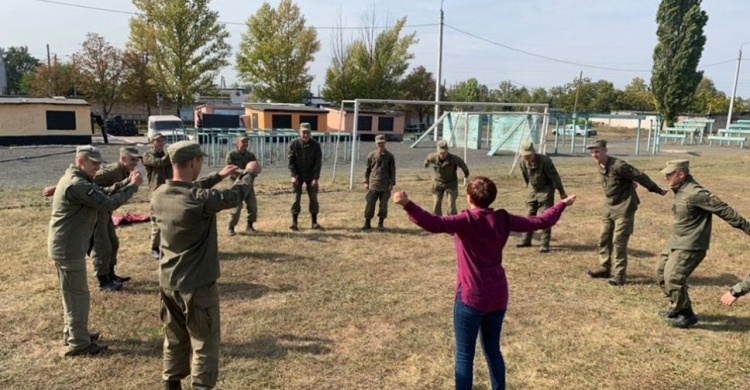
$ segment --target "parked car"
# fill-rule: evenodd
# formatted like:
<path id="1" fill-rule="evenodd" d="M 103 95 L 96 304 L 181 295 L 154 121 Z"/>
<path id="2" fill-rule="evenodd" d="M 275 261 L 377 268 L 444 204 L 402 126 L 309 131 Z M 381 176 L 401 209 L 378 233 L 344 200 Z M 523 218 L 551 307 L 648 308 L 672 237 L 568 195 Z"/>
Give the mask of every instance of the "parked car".
<path id="1" fill-rule="evenodd" d="M 578 125 L 575 125 L 575 132 L 576 136 L 583 136 L 585 135 L 589 137 L 598 135 L 596 131 L 591 129 L 585 129 Z M 570 124 L 565 126 L 561 134 L 565 135 L 569 135 L 573 134 L 574 129 L 574 125 Z M 554 131 L 553 129 L 552 134 L 557 134 L 555 129 Z"/>
<path id="2" fill-rule="evenodd" d="M 148 133 L 149 140 L 154 133 L 158 132 L 164 135 L 170 144 L 178 141 L 189 140 L 188 136 L 185 131 L 184 123 L 179 117 L 172 115 L 153 115 L 148 118 Z"/>

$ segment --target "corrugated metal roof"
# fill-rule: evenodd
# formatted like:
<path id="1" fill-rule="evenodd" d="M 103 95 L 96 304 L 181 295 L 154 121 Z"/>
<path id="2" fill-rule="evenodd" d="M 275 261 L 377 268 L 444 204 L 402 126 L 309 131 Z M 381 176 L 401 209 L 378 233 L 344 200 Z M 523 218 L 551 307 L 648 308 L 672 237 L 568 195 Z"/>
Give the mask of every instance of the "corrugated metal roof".
<path id="1" fill-rule="evenodd" d="M 252 109 L 260 111 L 274 111 L 297 112 L 326 113 L 328 112 L 328 110 L 319 108 L 302 105 L 286 104 L 262 103 L 246 103 L 242 106 Z"/>
<path id="2" fill-rule="evenodd" d="M 91 106 L 88 102 L 82 99 L 73 99 L 54 97 L 56 98 L 37 98 L 10 96 L 0 96 L 0 104 L 44 104 L 67 105 L 82 105 Z"/>

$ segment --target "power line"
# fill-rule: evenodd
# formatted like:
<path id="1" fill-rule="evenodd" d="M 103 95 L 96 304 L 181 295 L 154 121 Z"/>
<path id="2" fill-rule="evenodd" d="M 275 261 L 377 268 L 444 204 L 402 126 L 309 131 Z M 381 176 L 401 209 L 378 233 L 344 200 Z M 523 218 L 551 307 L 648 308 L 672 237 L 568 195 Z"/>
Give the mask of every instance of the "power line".
<path id="1" fill-rule="evenodd" d="M 137 16 L 141 16 L 144 14 L 136 12 L 120 10 L 108 8 L 90 6 L 65 2 L 49 0 L 35 0 L 33 1 L 77 8 L 106 12 Z M 374 29 L 388 29 L 394 26 L 366 26 L 355 27 L 333 26 L 309 26 L 312 28 L 318 30 L 351 30 Z M 425 24 L 418 24 L 404 25 L 403 28 L 417 28 L 438 26 L 438 23 L 427 23 Z M 218 22 L 225 25 L 233 25 L 246 26 L 246 23 L 242 22 L 220 21 Z"/>
<path id="2" fill-rule="evenodd" d="M 457 28 L 447 24 L 444 25 L 453 30 L 476 39 L 513 51 L 539 58 L 555 62 L 578 66 L 580 67 L 612 71 L 638 73 L 651 73 L 651 70 L 617 68 L 580 63 L 551 57 L 544 55 L 535 53 L 520 49 L 495 41 L 474 34 Z M 710 67 L 717 66 L 736 61 L 736 59 L 730 59 L 702 66 L 700 69 L 704 69 Z"/>

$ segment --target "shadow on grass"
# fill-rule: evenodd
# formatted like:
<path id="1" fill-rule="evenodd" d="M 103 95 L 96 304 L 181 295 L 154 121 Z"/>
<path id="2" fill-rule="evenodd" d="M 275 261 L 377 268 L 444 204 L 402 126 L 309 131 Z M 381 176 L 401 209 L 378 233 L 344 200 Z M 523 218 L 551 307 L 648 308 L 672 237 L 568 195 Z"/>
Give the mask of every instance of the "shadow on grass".
<path id="1" fill-rule="evenodd" d="M 703 286 L 731 286 L 741 281 L 735 274 L 724 273 L 720 275 L 706 276 L 692 276 L 687 280 L 688 285 Z"/>
<path id="2" fill-rule="evenodd" d="M 266 285 L 251 283 L 225 282 L 219 281 L 219 287 L 220 295 L 222 300 L 233 300 L 258 299 L 270 293 L 282 293 L 294 291 L 297 291 L 296 286 L 283 284 L 276 288 L 271 288 Z"/>
<path id="3" fill-rule="evenodd" d="M 552 247 L 567 251 L 574 252 L 590 252 L 596 255 L 597 251 L 597 245 L 594 244 L 590 245 L 577 244 L 567 245 L 554 245 L 553 243 Z M 628 256 L 635 258 L 651 258 L 657 255 L 653 252 L 638 249 L 628 248 Z"/>
<path id="4" fill-rule="evenodd" d="M 241 358 L 272 359 L 281 359 L 286 357 L 290 353 L 313 355 L 323 355 L 331 353 L 332 340 L 323 338 L 317 338 L 284 334 L 282 335 L 262 335 L 247 342 L 234 344 L 230 343 L 221 345 L 221 353 L 232 357 Z"/>
<path id="5" fill-rule="evenodd" d="M 119 293 L 131 294 L 138 295 L 151 295 L 149 294 L 157 295 L 159 292 L 159 282 L 156 280 L 149 281 L 133 280 L 125 283 L 122 289 Z"/>
<path id="6" fill-rule="evenodd" d="M 747 332 L 750 328 L 750 318 L 746 317 L 735 317 L 724 315 L 704 315 L 698 314 L 699 320 L 700 322 L 692 327 L 695 329 L 701 329 L 710 331 L 727 332 Z"/>
<path id="7" fill-rule="evenodd" d="M 157 340 L 149 340 L 147 341 L 135 339 L 119 339 L 103 340 L 103 343 L 107 345 L 109 348 L 106 353 L 108 355 L 135 356 L 143 357 L 162 358 L 163 340 L 164 339 L 160 338 Z"/>
<path id="8" fill-rule="evenodd" d="M 220 261 L 252 260 L 258 260 L 273 263 L 285 263 L 314 260 L 312 257 L 304 256 L 291 253 L 271 252 L 266 252 L 245 251 L 241 252 L 224 252 L 219 254 Z"/>

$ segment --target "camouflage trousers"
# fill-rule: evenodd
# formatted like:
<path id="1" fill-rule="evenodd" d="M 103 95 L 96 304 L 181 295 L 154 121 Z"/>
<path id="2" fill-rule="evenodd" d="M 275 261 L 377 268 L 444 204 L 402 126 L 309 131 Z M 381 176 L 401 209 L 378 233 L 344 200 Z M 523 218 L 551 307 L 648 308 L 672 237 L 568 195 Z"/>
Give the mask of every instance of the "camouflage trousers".
<path id="1" fill-rule="evenodd" d="M 657 262 L 655 270 L 657 283 L 664 293 L 671 300 L 674 310 L 680 311 L 692 308 L 691 302 L 688 293 L 687 279 L 707 255 L 705 250 L 694 250 L 672 249 L 667 246 L 661 253 Z"/>
<path id="2" fill-rule="evenodd" d="M 366 206 L 364 215 L 365 219 L 373 219 L 375 212 L 375 203 L 379 202 L 378 218 L 386 219 L 388 212 L 388 204 L 391 192 L 389 191 L 380 191 L 369 189 L 366 195 Z"/>
<path id="3" fill-rule="evenodd" d="M 456 201 L 458 196 L 458 190 L 457 183 L 446 185 L 442 183 L 434 183 L 432 190 L 433 198 L 434 202 L 433 207 L 433 214 L 438 216 L 442 215 L 442 205 L 444 194 L 447 194 L 449 199 L 449 208 L 448 215 L 456 215 L 457 213 Z"/>
<path id="4" fill-rule="evenodd" d="M 252 223 L 256 222 L 258 213 L 257 200 L 256 195 L 252 186 L 251 188 L 243 202 L 242 202 L 235 208 L 231 210 L 230 218 L 229 227 L 234 228 L 238 224 L 243 207 L 243 203 L 247 211 L 247 222 Z"/>
<path id="5" fill-rule="evenodd" d="M 88 328 L 88 324 L 90 305 L 90 293 L 86 274 L 85 263 L 85 259 L 80 259 L 81 266 L 71 270 L 56 264 L 58 277 L 62 298 L 64 317 L 64 326 L 63 333 L 69 347 L 69 351 L 79 350 L 88 347 L 91 342 Z"/>
<path id="6" fill-rule="evenodd" d="M 318 185 L 312 186 L 311 184 L 312 180 L 303 181 L 298 179 L 297 185 L 293 186 L 294 197 L 294 201 L 291 208 L 291 213 L 294 215 L 298 215 L 301 210 L 301 205 L 302 185 L 304 184 L 307 190 L 309 201 L 309 212 L 312 214 L 318 214 L 319 208 L 318 200 L 317 196 L 318 192 Z"/>
<path id="7" fill-rule="evenodd" d="M 109 212 L 104 220 L 102 214 L 98 217 L 94 232 L 92 254 L 94 268 L 96 276 L 103 276 L 109 274 L 111 268 L 115 266 L 117 262 L 117 255 L 119 248 L 119 240 L 116 233 L 115 227 Z"/>
<path id="8" fill-rule="evenodd" d="M 209 389 L 214 387 L 218 378 L 219 366 L 220 326 L 219 295 L 217 283 L 213 282 L 193 290 L 177 291 L 160 288 L 161 306 L 160 314 L 163 325 L 165 337 L 163 347 L 163 380 L 167 381 L 180 380 L 191 374 L 193 388 Z"/>
<path id="9" fill-rule="evenodd" d="M 603 217 L 598 246 L 598 253 L 600 266 L 610 270 L 612 276 L 625 278 L 627 266 L 627 248 L 630 235 L 633 233 L 635 212 L 631 212 L 621 217 L 615 218 L 607 217 Z"/>
<path id="10" fill-rule="evenodd" d="M 535 216 L 544 212 L 554 204 L 554 199 L 550 199 L 545 201 L 531 200 L 527 201 L 527 210 L 529 216 Z M 549 247 L 551 239 L 551 227 L 546 229 L 542 230 L 541 237 L 541 246 Z M 531 244 L 533 232 L 529 232 L 522 235 L 522 243 L 527 244 Z"/>

